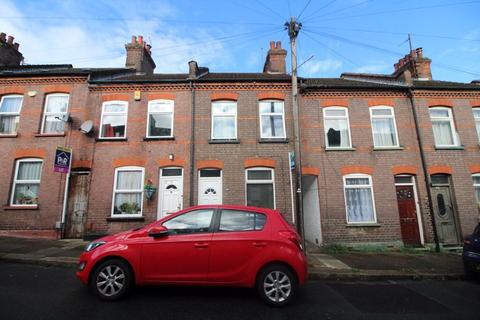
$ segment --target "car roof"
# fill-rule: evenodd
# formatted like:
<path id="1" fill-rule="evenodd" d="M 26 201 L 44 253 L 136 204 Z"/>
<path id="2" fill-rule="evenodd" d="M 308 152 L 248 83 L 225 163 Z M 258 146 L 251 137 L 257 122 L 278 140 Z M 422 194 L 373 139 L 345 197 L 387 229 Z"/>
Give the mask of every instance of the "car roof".
<path id="1" fill-rule="evenodd" d="M 182 211 L 182 212 L 200 209 L 223 209 L 236 210 L 240 210 L 253 211 L 261 213 L 270 214 L 278 213 L 278 211 L 273 209 L 267 208 L 257 207 L 251 206 L 229 205 L 196 205 L 198 206 L 194 206 L 186 208 Z"/>

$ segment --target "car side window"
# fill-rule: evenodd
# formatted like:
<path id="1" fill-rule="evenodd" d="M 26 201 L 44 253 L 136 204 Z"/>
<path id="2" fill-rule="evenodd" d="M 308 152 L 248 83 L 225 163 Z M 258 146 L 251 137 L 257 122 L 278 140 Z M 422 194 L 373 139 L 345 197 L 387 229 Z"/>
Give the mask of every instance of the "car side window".
<path id="1" fill-rule="evenodd" d="M 202 210 L 197 210 L 188 212 L 173 218 L 163 223 L 163 225 L 169 230 L 169 234 L 183 234 L 204 233 L 209 231 L 212 219 L 213 213 L 213 209 L 206 209 Z"/>
<path id="2" fill-rule="evenodd" d="M 220 220 L 219 231 L 225 232 L 226 231 L 258 231 L 263 229 L 266 222 L 266 216 L 263 214 L 251 212 L 235 210 L 222 210 Z"/>

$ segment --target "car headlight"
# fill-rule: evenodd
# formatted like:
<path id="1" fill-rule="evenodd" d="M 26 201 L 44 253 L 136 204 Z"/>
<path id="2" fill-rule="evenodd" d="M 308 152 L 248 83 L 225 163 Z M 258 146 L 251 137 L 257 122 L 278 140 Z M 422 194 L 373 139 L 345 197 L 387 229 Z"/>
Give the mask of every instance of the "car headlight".
<path id="1" fill-rule="evenodd" d="M 90 243 L 86 246 L 85 251 L 88 252 L 93 250 L 102 245 L 106 243 L 105 241 L 94 241 Z"/>

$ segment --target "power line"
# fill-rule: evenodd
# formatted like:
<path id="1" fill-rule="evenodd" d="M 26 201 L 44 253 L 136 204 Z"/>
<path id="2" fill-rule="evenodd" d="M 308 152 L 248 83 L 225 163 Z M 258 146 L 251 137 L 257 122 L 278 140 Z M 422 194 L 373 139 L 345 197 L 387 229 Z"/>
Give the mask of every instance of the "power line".
<path id="1" fill-rule="evenodd" d="M 279 17 L 280 17 L 283 21 L 284 17 L 274 10 L 264 4 L 259 0 L 255 0 L 256 2 L 265 8 Z"/>
<path id="2" fill-rule="evenodd" d="M 300 19 L 302 15 L 308 7 L 310 5 L 311 1 L 312 0 L 308 0 L 308 1 L 304 7 L 299 14 L 297 18 L 297 20 L 301 20 Z"/>
<path id="3" fill-rule="evenodd" d="M 306 16 L 308 17 L 305 17 L 304 21 L 305 21 L 309 20 L 309 18 L 314 16 L 315 14 L 328 7 L 332 4 L 336 2 L 336 0 L 333 0 L 329 2 L 323 6 L 313 12 L 309 15 Z"/>
<path id="4" fill-rule="evenodd" d="M 354 8 L 367 3 L 374 0 L 367 0 L 348 6 L 343 8 L 332 11 L 318 16 L 310 17 L 308 20 L 320 18 L 325 16 L 329 16 L 337 13 L 342 12 L 346 10 Z M 305 22 L 307 21 L 306 19 Z"/>

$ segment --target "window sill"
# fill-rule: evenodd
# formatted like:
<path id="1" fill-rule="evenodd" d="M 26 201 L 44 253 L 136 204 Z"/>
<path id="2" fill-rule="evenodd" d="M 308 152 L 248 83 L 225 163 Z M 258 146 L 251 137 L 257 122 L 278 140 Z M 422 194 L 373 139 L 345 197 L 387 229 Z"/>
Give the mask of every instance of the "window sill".
<path id="1" fill-rule="evenodd" d="M 393 151 L 404 150 L 404 147 L 400 147 L 402 146 L 398 147 L 373 147 L 372 151 Z"/>
<path id="2" fill-rule="evenodd" d="M 435 146 L 435 150 L 465 150 L 464 146 Z"/>
<path id="3" fill-rule="evenodd" d="M 160 141 L 165 140 L 170 141 L 175 140 L 175 137 L 144 137 L 143 140 L 146 141 Z"/>
<path id="4" fill-rule="evenodd" d="M 382 226 L 378 223 L 355 223 L 357 224 L 352 223 L 348 224 L 347 222 L 346 227 L 375 227 L 379 227 Z"/>
<path id="5" fill-rule="evenodd" d="M 36 137 L 64 137 L 67 135 L 64 133 L 38 133 L 33 135 Z"/>
<path id="6" fill-rule="evenodd" d="M 7 210 L 38 210 L 39 208 L 39 206 L 37 205 L 30 206 L 20 205 L 16 205 L 10 206 L 12 205 L 7 205 L 2 207 L 4 208 L 2 209 Z"/>
<path id="7" fill-rule="evenodd" d="M 355 147 L 345 148 L 335 148 L 327 147 L 326 146 L 325 151 L 331 152 L 329 151 L 355 151 L 356 149 Z"/>
<path id="8" fill-rule="evenodd" d="M 261 138 L 257 141 L 260 143 L 289 143 L 289 139 L 287 138 Z"/>
<path id="9" fill-rule="evenodd" d="M 16 138 L 18 135 L 19 134 L 0 134 L 0 138 Z"/>
<path id="10" fill-rule="evenodd" d="M 208 142 L 210 144 L 238 144 L 241 142 L 237 139 L 209 139 Z"/>
<path id="11" fill-rule="evenodd" d="M 95 141 L 98 142 L 124 142 L 129 140 L 126 138 L 96 138 Z"/>
<path id="12" fill-rule="evenodd" d="M 141 216 L 137 217 L 110 217 L 106 218 L 106 221 L 109 222 L 142 222 L 145 220 L 144 216 Z"/>

